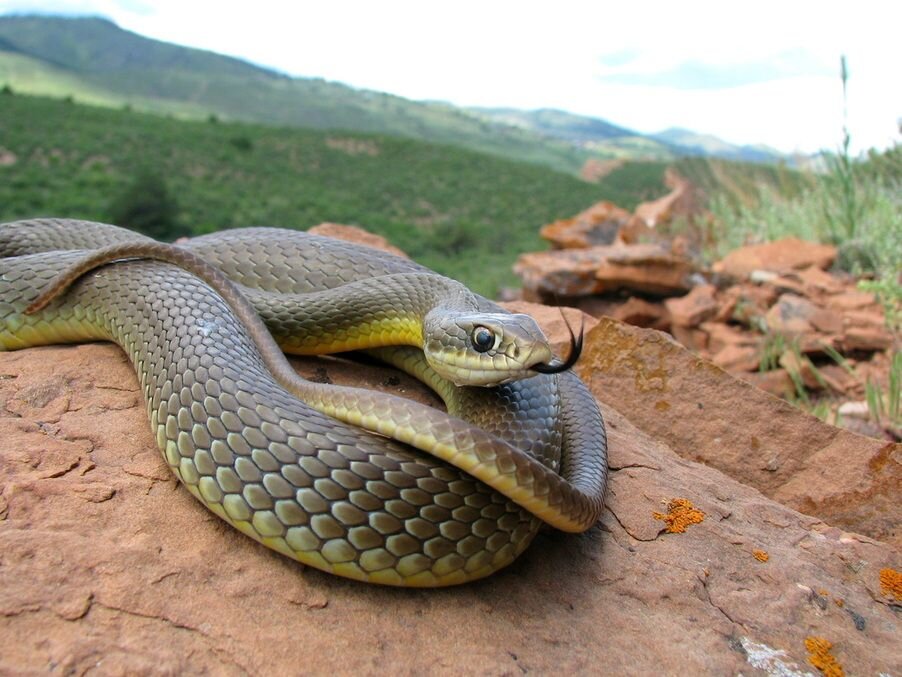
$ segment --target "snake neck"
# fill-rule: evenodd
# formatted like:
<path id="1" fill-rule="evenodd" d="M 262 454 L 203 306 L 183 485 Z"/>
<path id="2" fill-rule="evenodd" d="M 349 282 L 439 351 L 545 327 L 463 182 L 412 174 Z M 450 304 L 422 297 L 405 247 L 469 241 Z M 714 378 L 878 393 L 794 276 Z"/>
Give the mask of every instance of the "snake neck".
<path id="1" fill-rule="evenodd" d="M 350 283 L 333 289 L 301 294 L 286 294 L 256 289 L 242 290 L 260 315 L 285 353 L 299 355 L 316 355 L 394 345 L 423 346 L 425 340 L 424 323 L 428 315 L 476 310 L 478 299 L 461 284 L 449 279 L 429 274 L 403 273 L 382 276 L 374 279 Z"/>

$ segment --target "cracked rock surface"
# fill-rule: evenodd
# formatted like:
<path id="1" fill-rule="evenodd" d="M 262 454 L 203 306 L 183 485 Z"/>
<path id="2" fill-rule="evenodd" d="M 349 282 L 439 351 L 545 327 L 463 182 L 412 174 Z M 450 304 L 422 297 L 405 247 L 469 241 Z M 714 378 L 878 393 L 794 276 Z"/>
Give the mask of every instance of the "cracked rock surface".
<path id="1" fill-rule="evenodd" d="M 612 471 L 608 507 L 601 522 L 583 536 L 544 532 L 512 566 L 482 581 L 457 588 L 420 591 L 367 586 L 306 569 L 240 534 L 203 508 L 173 479 L 154 443 L 134 373 L 121 351 L 110 344 L 42 348 L 0 354 L 0 674 L 236 674 L 323 672 L 372 672 L 516 674 L 529 671 L 652 674 L 813 674 L 804 640 L 823 636 L 847 674 L 900 674 L 898 602 L 881 591 L 880 570 L 902 568 L 898 551 L 890 545 L 830 525 L 785 506 L 713 468 L 677 455 L 666 435 L 649 436 L 615 409 L 601 403 L 608 422 Z M 304 376 L 372 387 L 436 403 L 417 383 L 382 369 L 331 361 L 297 363 Z M 675 498 L 687 498 L 706 518 L 683 533 L 665 533 L 665 522 L 653 517 Z M 590 342 L 587 354 L 604 347 Z"/>

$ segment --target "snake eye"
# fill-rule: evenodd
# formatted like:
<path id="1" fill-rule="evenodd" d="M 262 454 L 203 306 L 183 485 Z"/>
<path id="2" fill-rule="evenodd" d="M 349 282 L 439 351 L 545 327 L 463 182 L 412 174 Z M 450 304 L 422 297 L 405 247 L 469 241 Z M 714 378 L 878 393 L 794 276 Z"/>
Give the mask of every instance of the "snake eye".
<path id="1" fill-rule="evenodd" d="M 473 330 L 472 337 L 472 341 L 476 351 L 482 353 L 486 352 L 494 346 L 495 340 L 494 333 L 489 329 L 483 326 L 478 326 Z"/>

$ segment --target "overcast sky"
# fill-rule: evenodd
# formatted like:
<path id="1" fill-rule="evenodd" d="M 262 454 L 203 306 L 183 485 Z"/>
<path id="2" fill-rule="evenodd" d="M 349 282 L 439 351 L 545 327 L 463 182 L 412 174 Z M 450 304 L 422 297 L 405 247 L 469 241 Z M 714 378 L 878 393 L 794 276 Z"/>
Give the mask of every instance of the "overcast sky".
<path id="1" fill-rule="evenodd" d="M 850 73 L 848 112 L 854 147 L 884 147 L 899 139 L 898 127 L 902 114 L 902 2 L 771 0 L 748 2 L 710 1 L 576 2 L 571 0 L 452 2 L 369 0 L 214 2 L 203 0 L 0 0 L 0 13 L 31 11 L 102 15 L 144 36 L 232 55 L 297 76 L 319 77 L 415 99 L 443 100 L 462 105 L 560 109 L 601 118 L 647 133 L 675 126 L 712 134 L 734 143 L 763 143 L 787 152 L 836 148 L 841 140 L 842 98 L 839 71 L 840 54 L 847 54 Z"/>

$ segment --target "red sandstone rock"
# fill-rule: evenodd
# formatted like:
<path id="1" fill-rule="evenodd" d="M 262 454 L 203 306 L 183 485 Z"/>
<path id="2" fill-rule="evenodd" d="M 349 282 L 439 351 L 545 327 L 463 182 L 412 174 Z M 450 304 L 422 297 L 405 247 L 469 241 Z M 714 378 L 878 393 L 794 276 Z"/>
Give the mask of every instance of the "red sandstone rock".
<path id="1" fill-rule="evenodd" d="M 599 245 L 608 245 L 613 243 L 621 226 L 629 220 L 631 214 L 608 201 L 601 201 L 572 218 L 558 220 L 541 228 L 540 235 L 547 240 L 557 249 L 584 248 Z"/>
<path id="2" fill-rule="evenodd" d="M 755 371 L 739 375 L 739 378 L 754 385 L 758 388 L 777 397 L 785 398 L 795 393 L 795 385 L 786 370 L 781 368 L 763 372 L 759 371 Z"/>
<path id="3" fill-rule="evenodd" d="M 828 334 L 842 334 L 844 324 L 842 315 L 834 310 L 827 308 L 816 306 L 814 311 L 808 318 L 809 324 L 817 331 Z"/>
<path id="4" fill-rule="evenodd" d="M 356 226 L 331 223 L 326 222 L 310 228 L 308 232 L 319 235 L 347 241 L 385 251 L 406 258 L 410 258 L 402 250 L 390 244 L 386 238 L 376 235 Z"/>
<path id="5" fill-rule="evenodd" d="M 745 283 L 731 286 L 720 295 L 720 306 L 713 319 L 718 322 L 727 322 L 733 320 L 748 326 L 763 318 L 770 307 L 775 301 L 777 297 L 776 291 L 771 287 Z"/>
<path id="6" fill-rule="evenodd" d="M 707 354 L 709 347 L 709 336 L 707 332 L 701 329 L 684 327 L 677 325 L 673 325 L 670 329 L 671 335 L 682 345 L 696 353 Z M 636 326 L 635 323 L 629 322 Z"/>
<path id="7" fill-rule="evenodd" d="M 691 291 L 683 297 L 667 299 L 665 304 L 670 314 L 672 323 L 684 327 L 696 327 L 705 321 L 714 317 L 717 312 L 718 306 L 715 300 L 715 286 L 707 284 L 694 286 Z"/>
<path id="8" fill-rule="evenodd" d="M 759 369 L 761 359 L 760 355 L 760 351 L 757 346 L 731 344 L 723 347 L 718 352 L 713 352 L 711 360 L 715 365 L 733 373 L 738 372 L 753 372 Z"/>
<path id="9" fill-rule="evenodd" d="M 828 388 L 834 392 L 840 394 L 845 394 L 852 391 L 861 385 L 860 379 L 857 378 L 845 368 L 837 364 L 825 364 L 817 367 L 820 377 Z"/>
<path id="10" fill-rule="evenodd" d="M 653 201 L 640 204 L 634 211 L 636 220 L 652 228 L 670 222 L 676 217 L 692 217 L 703 211 L 700 205 L 703 199 L 699 190 L 694 187 L 692 183 L 680 175 L 672 168 L 668 168 L 665 173 L 664 183 L 672 190 L 668 194 Z M 627 237 L 623 241 L 630 242 L 639 241 Z"/>
<path id="11" fill-rule="evenodd" d="M 701 324 L 701 329 L 707 333 L 709 337 L 708 342 L 708 349 L 713 355 L 728 346 L 758 347 L 762 340 L 757 336 L 730 325 L 713 322 L 706 322 Z"/>
<path id="12" fill-rule="evenodd" d="M 833 653 L 850 674 L 892 673 L 897 666 L 898 621 L 880 587 L 880 570 L 902 568 L 893 548 L 795 512 L 708 467 L 678 457 L 660 438 L 649 437 L 614 409 L 606 406 L 612 467 L 608 507 L 599 525 L 581 536 L 544 532 L 513 566 L 479 583 L 444 590 L 404 591 L 363 585 L 310 570 L 253 542 L 206 511 L 172 477 L 153 441 L 137 380 L 120 350 L 106 344 L 0 353 L 0 497 L 0 673 L 121 674 L 290 674 L 300 672 L 535 673 L 754 674 L 759 670 L 809 672 L 805 637 L 822 635 L 834 643 Z M 671 371 L 641 348 L 633 353 L 595 328 L 585 363 L 593 388 L 624 410 L 646 407 L 668 422 L 683 408 L 658 387 Z M 331 380 L 424 396 L 409 380 L 389 380 L 383 370 L 304 361 L 302 373 L 324 368 Z M 741 453 L 753 469 L 763 451 L 784 447 L 784 438 L 763 438 L 756 453 L 747 452 L 748 414 L 734 399 L 732 416 L 742 418 L 743 438 L 724 435 L 717 444 L 728 458 Z M 679 534 L 664 534 L 664 524 L 653 516 L 675 498 L 687 498 L 705 517 Z M 699 414 L 717 415 L 721 392 L 697 390 L 681 394 L 692 411 L 685 425 L 697 426 Z M 619 393 L 601 368 L 607 362 L 632 372 L 634 380 Z"/>
<path id="13" fill-rule="evenodd" d="M 787 238 L 777 241 L 743 247 L 730 252 L 725 258 L 714 264 L 713 271 L 739 279 L 747 277 L 755 270 L 764 270 L 779 273 L 816 266 L 823 269 L 828 268 L 836 258 L 837 252 L 835 247 L 805 241 L 794 238 Z"/>
<path id="14" fill-rule="evenodd" d="M 841 311 L 862 309 L 871 306 L 876 306 L 877 301 L 873 293 L 854 290 L 850 290 L 829 297 L 827 301 L 828 305 Z"/>
<path id="15" fill-rule="evenodd" d="M 817 312 L 818 307 L 803 297 L 787 293 L 780 296 L 777 302 L 766 314 L 767 325 L 770 331 L 788 336 L 800 336 L 814 331 L 810 318 Z"/>
<path id="16" fill-rule="evenodd" d="M 688 260 L 682 259 L 655 245 L 622 245 L 618 246 L 598 246 L 582 249 L 548 251 L 522 254 L 513 268 L 521 278 L 525 287 L 541 295 L 570 297 L 628 289 L 649 293 L 666 295 L 688 291 L 691 286 L 690 278 L 693 268 Z"/>
<path id="17" fill-rule="evenodd" d="M 668 445 L 687 459 L 706 462 L 774 499 L 839 526 L 902 545 L 902 504 L 898 500 L 898 489 L 902 480 L 902 446 L 855 435 L 827 424 L 789 404 L 736 379 L 710 363 L 695 356 L 663 333 L 630 327 L 604 317 L 587 337 L 587 347 L 577 369 L 599 400 L 619 408 L 637 426 Z"/>
<path id="18" fill-rule="evenodd" d="M 822 382 L 810 359 L 792 350 L 787 350 L 779 357 L 779 364 L 788 374 L 793 375 L 802 382 L 806 389 L 811 390 L 819 390 L 826 384 Z"/>
<path id="19" fill-rule="evenodd" d="M 616 312 L 621 305 L 621 301 L 615 298 L 606 297 L 597 295 L 589 295 L 591 296 L 576 297 L 563 299 L 558 303 L 563 303 L 568 306 L 577 308 L 589 315 L 596 318 Z M 533 294 L 534 299 L 526 299 L 535 302 L 540 302 L 539 294 Z"/>
<path id="20" fill-rule="evenodd" d="M 808 296 L 813 296 L 819 293 L 826 294 L 837 294 L 844 291 L 845 286 L 841 280 L 822 269 L 816 265 L 813 265 L 793 273 L 802 283 L 804 292 Z"/>
<path id="21" fill-rule="evenodd" d="M 666 306 L 660 303 L 655 303 L 636 297 L 630 297 L 627 301 L 615 307 L 607 314 L 621 321 L 635 326 L 666 330 L 670 329 L 671 324 L 670 315 Z"/>
<path id="22" fill-rule="evenodd" d="M 849 310 L 842 314 L 844 326 L 841 342 L 844 350 L 851 351 L 855 350 L 874 351 L 885 350 L 891 347 L 893 340 L 892 336 L 886 328 L 882 312 L 875 310 Z"/>

